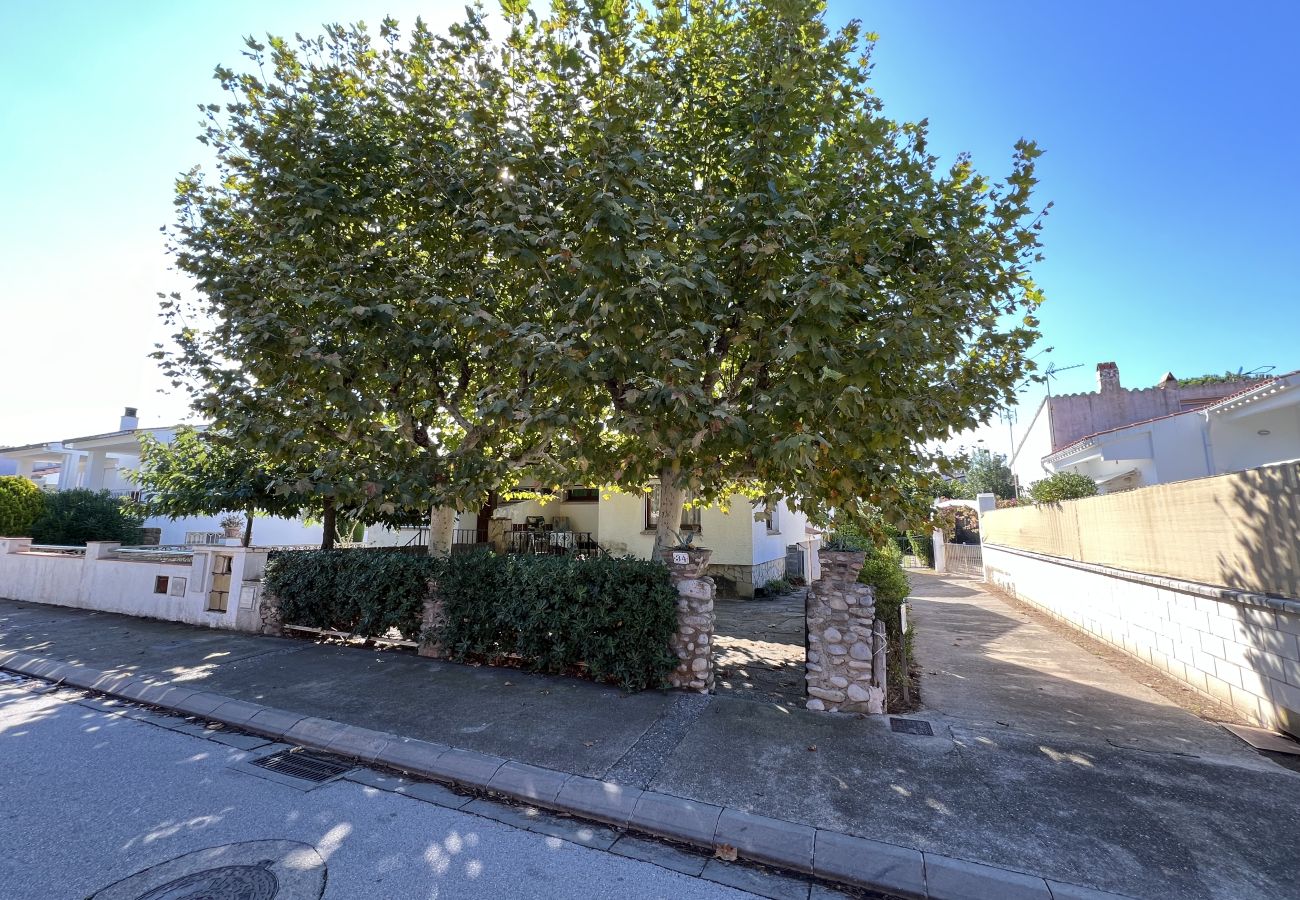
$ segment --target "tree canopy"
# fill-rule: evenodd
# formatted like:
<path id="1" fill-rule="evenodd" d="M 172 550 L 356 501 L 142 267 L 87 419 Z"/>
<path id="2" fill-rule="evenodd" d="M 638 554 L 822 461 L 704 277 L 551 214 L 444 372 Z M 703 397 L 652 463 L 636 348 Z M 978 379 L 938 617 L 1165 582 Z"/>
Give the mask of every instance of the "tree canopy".
<path id="1" fill-rule="evenodd" d="M 972 455 L 966 467 L 963 498 L 973 499 L 981 493 L 991 493 L 1000 499 L 1015 499 L 1016 493 L 1014 477 L 1007 463 L 1006 455 L 980 449 Z"/>
<path id="2" fill-rule="evenodd" d="M 1071 472 L 1058 472 L 1042 480 L 1034 482 L 1030 487 L 1028 492 L 1031 498 L 1037 503 L 1052 502 L 1094 496 L 1098 493 L 1097 484 L 1090 478 L 1084 475 Z"/>
<path id="3" fill-rule="evenodd" d="M 248 44 L 258 74 L 217 71 L 230 103 L 210 106 L 203 138 L 217 153 L 216 177 L 193 172 L 179 183 L 176 259 L 197 285 L 198 301 L 166 300 L 166 314 L 179 325 L 177 350 L 161 354 L 172 376 L 193 389 L 195 406 L 243 444 L 279 462 L 310 454 L 331 497 L 377 509 L 470 507 L 522 478 L 639 488 L 660 481 L 660 543 L 678 520 L 686 492 L 701 500 L 784 497 L 812 515 L 921 514 L 913 473 L 943 470 L 931 443 L 986 420 L 1027 373 L 1041 295 L 1030 277 L 1040 223 L 1030 203 L 1037 146 L 1018 141 L 1005 179 L 992 182 L 963 155 L 945 169 L 927 147 L 927 124 L 892 121 L 868 83 L 873 38 L 857 22 L 833 32 L 813 0 L 661 3 L 558 3 L 540 20 L 523 3 L 504 3 L 510 35 L 494 43 L 479 9 L 440 37 L 418 22 L 408 35 L 386 20 L 376 41 L 362 28 L 330 28 L 322 38 Z"/>

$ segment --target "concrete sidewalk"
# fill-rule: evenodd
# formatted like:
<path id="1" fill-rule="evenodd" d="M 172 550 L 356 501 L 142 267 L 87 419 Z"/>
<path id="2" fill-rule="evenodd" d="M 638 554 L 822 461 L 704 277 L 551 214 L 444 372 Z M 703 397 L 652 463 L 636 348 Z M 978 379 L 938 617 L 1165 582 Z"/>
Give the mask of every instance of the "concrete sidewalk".
<path id="1" fill-rule="evenodd" d="M 743 814 L 766 816 L 828 836 L 843 833 L 886 843 L 934 861 L 921 892 L 934 896 L 980 896 L 978 875 L 943 861 L 971 860 L 1056 881 L 1054 897 L 1082 896 L 1065 885 L 1083 885 L 1140 897 L 1274 897 L 1300 894 L 1291 858 L 1298 832 L 1293 811 L 1300 802 L 1300 779 L 1112 670 L 1067 640 L 1027 627 L 1022 617 L 975 586 L 914 575 L 923 697 L 934 736 L 894 733 L 887 721 L 811 713 L 788 704 L 651 692 L 633 695 L 586 682 L 424 660 L 412 655 L 249 636 L 69 609 L 0 601 L 0 666 L 22 654 L 135 676 L 408 738 L 473 751 Z M 1041 880 L 1027 879 L 1023 896 L 1048 896 Z M 1011 896 L 1006 883 L 986 884 L 989 896 Z"/>

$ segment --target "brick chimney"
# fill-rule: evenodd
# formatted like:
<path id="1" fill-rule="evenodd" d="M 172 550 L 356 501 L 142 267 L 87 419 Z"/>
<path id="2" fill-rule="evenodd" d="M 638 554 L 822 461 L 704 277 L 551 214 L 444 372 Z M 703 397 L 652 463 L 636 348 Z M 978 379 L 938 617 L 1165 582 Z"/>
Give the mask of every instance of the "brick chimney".
<path id="1" fill-rule="evenodd" d="M 1099 391 L 1103 394 L 1110 394 L 1122 390 L 1121 386 L 1118 367 L 1115 362 L 1102 362 L 1096 366 Z"/>
<path id="2" fill-rule="evenodd" d="M 126 407 L 120 421 L 119 431 L 126 431 L 138 429 L 139 423 L 137 408 L 131 407 Z"/>

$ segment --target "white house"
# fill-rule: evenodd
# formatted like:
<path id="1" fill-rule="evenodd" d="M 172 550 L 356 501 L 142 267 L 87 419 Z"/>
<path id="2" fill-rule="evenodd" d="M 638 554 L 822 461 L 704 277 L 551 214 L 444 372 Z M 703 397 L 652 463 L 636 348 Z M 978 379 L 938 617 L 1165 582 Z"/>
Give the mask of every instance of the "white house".
<path id="1" fill-rule="evenodd" d="M 647 493 L 636 494 L 585 487 L 569 487 L 550 499 L 491 503 L 478 512 L 461 513 L 456 519 L 456 546 L 490 545 L 516 553 L 561 553 L 584 550 L 649 557 L 653 546 L 657 501 L 653 484 Z M 806 517 L 782 502 L 770 509 L 756 510 L 746 497 L 735 496 L 727 507 L 688 508 L 681 529 L 696 532 L 698 544 L 714 550 L 710 570 L 722 589 L 747 597 L 770 581 L 790 575 L 817 578 L 816 535 L 808 530 Z M 0 462 L 10 461 L 18 473 L 52 490 L 87 488 L 129 497 L 139 492 L 125 475 L 140 464 L 140 437 L 146 433 L 163 442 L 172 440 L 180 426 L 140 428 L 136 409 L 127 407 L 116 431 L 0 450 Z M 297 519 L 258 516 L 253 524 L 254 543 L 261 546 L 320 545 L 322 526 Z M 144 526 L 158 529 L 161 545 L 185 545 L 218 542 L 222 537 L 219 516 L 176 519 L 153 517 Z M 422 544 L 427 538 L 422 529 L 389 530 L 381 527 L 367 529 L 368 544 Z"/>
<path id="2" fill-rule="evenodd" d="M 0 449 L 0 460 L 13 462 L 15 474 L 30 478 L 50 490 L 88 489 L 106 490 L 117 496 L 135 496 L 140 491 L 126 477 L 126 473 L 140 465 L 140 438 L 147 433 L 164 444 L 173 440 L 179 425 L 140 429 L 137 409 L 127 406 L 116 431 L 61 440 Z M 145 520 L 145 528 L 159 529 L 159 543 L 165 546 L 215 542 L 222 538 L 219 516 L 173 519 L 155 517 Z M 320 525 L 308 525 L 300 520 L 258 516 L 254 523 L 254 541 L 262 545 L 319 545 L 322 535 Z"/>
<path id="3" fill-rule="evenodd" d="M 1049 472 L 1071 471 L 1094 479 L 1102 493 L 1214 475 L 1300 459 L 1300 371 L 1258 381 L 1201 408 L 1165 415 L 1087 435 L 1042 458 L 1042 466 Z"/>
<path id="4" fill-rule="evenodd" d="M 1014 448 L 1009 465 L 1022 491 L 1053 471 L 1046 463 L 1047 457 L 1089 437 L 1138 423 L 1207 407 L 1230 395 L 1259 384 L 1260 380 L 1243 379 L 1237 381 L 1181 386 L 1171 373 L 1153 387 L 1132 389 L 1122 388 L 1118 366 L 1111 361 L 1097 364 L 1098 391 L 1046 397 L 1034 413 L 1025 432 Z"/>

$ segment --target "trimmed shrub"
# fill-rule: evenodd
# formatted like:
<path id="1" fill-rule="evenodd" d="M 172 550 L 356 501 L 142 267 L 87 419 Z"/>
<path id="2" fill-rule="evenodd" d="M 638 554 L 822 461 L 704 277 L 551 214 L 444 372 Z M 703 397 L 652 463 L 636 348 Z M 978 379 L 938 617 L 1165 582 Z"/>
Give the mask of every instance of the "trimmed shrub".
<path id="1" fill-rule="evenodd" d="M 1097 485 L 1090 477 L 1070 472 L 1057 472 L 1045 479 L 1033 483 L 1029 489 L 1029 494 L 1036 503 L 1049 503 L 1094 496 L 1098 493 Z"/>
<path id="2" fill-rule="evenodd" d="M 129 545 L 139 543 L 143 519 L 134 512 L 128 502 L 114 496 L 106 490 L 96 492 L 84 488 L 46 494 L 44 512 L 31 526 L 31 536 L 36 544 L 83 546 L 89 541 L 114 541 Z"/>
<path id="3" fill-rule="evenodd" d="M 493 660 L 516 659 L 528 668 L 548 672 L 566 672 L 584 663 L 593 678 L 612 681 L 629 690 L 661 686 L 678 661 L 669 646 L 676 627 L 676 594 L 663 563 L 626 558 L 581 560 L 568 557 L 498 555 L 482 552 L 453 557 L 438 584 L 445 622 L 438 639 L 452 660 Z"/>
<path id="4" fill-rule="evenodd" d="M 264 582 L 268 592 L 276 597 L 284 623 L 344 632 L 361 637 L 378 637 L 395 628 L 406 640 L 420 640 L 423 623 L 423 608 L 431 579 L 436 578 L 446 562 L 431 557 L 379 550 L 344 549 L 317 551 L 293 551 L 274 554 L 268 561 Z"/>
<path id="5" fill-rule="evenodd" d="M 903 633 L 901 609 L 910 593 L 910 583 L 902 564 L 902 553 L 896 544 L 891 543 L 869 549 L 863 568 L 857 580 L 874 588 L 876 616 L 885 622 L 888 651 L 886 656 L 888 669 L 887 675 L 891 705 L 901 699 L 901 685 L 908 675 L 903 666 L 903 658 L 914 659 L 911 651 L 914 628 L 910 627 Z"/>
<path id="6" fill-rule="evenodd" d="M 30 535 L 32 526 L 45 510 L 44 492 L 30 479 L 19 476 L 0 476 L 0 536 L 21 537 Z"/>

